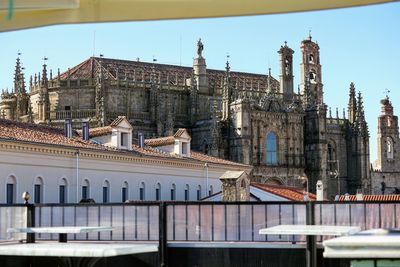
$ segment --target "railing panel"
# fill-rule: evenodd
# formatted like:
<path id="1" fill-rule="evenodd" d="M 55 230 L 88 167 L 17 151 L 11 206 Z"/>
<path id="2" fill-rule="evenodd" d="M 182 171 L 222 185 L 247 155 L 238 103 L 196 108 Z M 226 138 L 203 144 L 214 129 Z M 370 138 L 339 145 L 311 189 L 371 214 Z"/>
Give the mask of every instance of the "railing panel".
<path id="1" fill-rule="evenodd" d="M 211 205 L 201 205 L 200 208 L 201 219 L 200 222 L 200 240 L 203 241 L 211 241 L 212 239 L 212 215 L 211 211 L 212 211 Z"/>
<path id="2" fill-rule="evenodd" d="M 128 205 L 130 206 L 123 206 L 123 215 L 124 213 L 123 223 L 124 227 L 123 228 L 123 232 L 124 236 L 123 240 L 136 240 L 136 213 L 136 206 L 132 206 Z"/>
<path id="3" fill-rule="evenodd" d="M 100 226 L 100 206 L 88 206 L 88 226 Z M 99 240 L 99 233 L 88 233 L 88 240 Z"/>
<path id="4" fill-rule="evenodd" d="M 213 226 L 214 232 L 214 240 L 217 241 L 225 241 L 227 237 L 226 236 L 226 228 L 227 224 L 226 219 L 226 212 L 225 214 L 226 209 L 226 205 L 214 205 L 213 210 L 214 208 L 214 217 L 213 215 L 214 223 L 214 228 Z"/>
<path id="5" fill-rule="evenodd" d="M 380 209 L 381 209 L 380 213 L 381 217 L 381 223 L 380 228 L 386 228 L 386 229 L 395 227 L 395 219 L 396 221 L 395 212 L 395 208 L 396 204 L 381 204 Z"/>
<path id="6" fill-rule="evenodd" d="M 239 233 L 238 228 L 239 230 L 238 217 L 238 205 L 226 205 L 226 222 L 227 226 L 226 227 L 226 231 L 227 241 L 237 241 L 239 238 Z"/>
<path id="7" fill-rule="evenodd" d="M 87 215 L 88 211 L 88 207 L 86 206 L 76 206 L 75 214 L 76 218 L 76 225 L 79 226 L 88 226 L 88 219 Z M 77 234 L 76 236 L 76 240 L 86 240 L 87 238 L 87 234 L 85 233 L 81 233 L 83 234 Z"/>
<path id="8" fill-rule="evenodd" d="M 379 220 L 380 222 L 379 216 L 380 204 L 373 203 L 371 204 L 366 204 L 366 229 L 380 228 L 379 227 Z"/>
<path id="9" fill-rule="evenodd" d="M 336 204 L 336 225 L 343 225 L 345 226 L 350 224 L 350 204 Z"/>
<path id="10" fill-rule="evenodd" d="M 186 205 L 175 205 L 174 208 L 174 225 L 175 229 L 174 230 L 175 234 L 175 238 L 174 240 L 182 241 L 186 241 L 187 240 L 186 235 L 187 228 L 186 211 Z"/>
<path id="11" fill-rule="evenodd" d="M 240 221 L 239 219 L 240 225 L 240 236 L 239 240 L 242 241 L 252 241 L 253 237 L 253 224 L 252 222 L 253 218 L 252 213 L 252 209 L 253 205 L 240 205 Z"/>
<path id="12" fill-rule="evenodd" d="M 268 227 L 277 226 L 275 225 L 280 225 L 281 223 L 280 205 L 274 205 L 270 204 L 272 205 L 267 205 L 267 221 Z M 280 241 L 280 236 L 278 235 L 268 235 L 267 237 L 267 241 Z"/>
<path id="13" fill-rule="evenodd" d="M 266 220 L 266 205 L 253 205 L 253 221 L 254 237 L 254 241 L 265 241 L 266 238 L 265 235 L 261 235 L 259 234 L 259 230 L 267 227 Z"/>
<path id="14" fill-rule="evenodd" d="M 174 224 L 175 226 L 174 211 L 174 205 L 168 205 L 167 208 L 167 240 L 174 240 L 175 238 L 175 232 L 174 234 L 175 229 Z"/>
<path id="15" fill-rule="evenodd" d="M 365 205 L 363 204 L 352 203 L 350 206 L 351 221 L 350 219 L 349 224 L 349 225 L 354 226 L 358 226 L 362 229 L 365 229 Z"/>
<path id="16" fill-rule="evenodd" d="M 26 238 L 26 234 L 13 234 L 7 233 L 7 228 L 12 228 L 27 227 L 27 208 L 23 206 L 5 206 L 0 208 L 0 241 L 22 240 Z"/>
<path id="17" fill-rule="evenodd" d="M 148 221 L 149 213 L 149 206 L 137 206 L 137 240 L 149 240 L 150 233 L 149 220 Z"/>
<path id="18" fill-rule="evenodd" d="M 153 205 L 151 206 L 150 207 L 150 214 L 149 219 L 150 233 L 149 240 L 153 240 L 158 241 L 159 239 L 159 206 L 157 205 Z"/>
<path id="19" fill-rule="evenodd" d="M 187 224 L 187 234 L 188 240 L 195 241 L 199 240 L 200 238 L 200 219 L 199 206 L 197 205 L 188 205 L 187 208 L 187 219 L 188 217 Z"/>
<path id="20" fill-rule="evenodd" d="M 111 226 L 113 227 L 113 231 L 111 231 L 111 240 L 122 240 L 124 239 L 123 232 L 124 223 L 123 218 L 124 220 L 123 213 L 123 206 L 121 205 L 117 206 L 112 206 L 111 215 L 112 215 Z"/>

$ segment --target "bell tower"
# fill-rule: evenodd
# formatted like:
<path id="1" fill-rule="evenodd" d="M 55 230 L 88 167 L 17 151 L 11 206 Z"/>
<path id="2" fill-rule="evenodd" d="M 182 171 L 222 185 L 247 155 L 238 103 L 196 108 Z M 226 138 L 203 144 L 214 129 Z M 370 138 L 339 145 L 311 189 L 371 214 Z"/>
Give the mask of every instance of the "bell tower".
<path id="1" fill-rule="evenodd" d="M 319 105 L 323 103 L 323 89 L 321 69 L 320 60 L 319 45 L 313 41 L 310 34 L 309 37 L 301 42 L 302 62 L 300 66 L 301 76 L 301 87 L 303 95 L 308 89 L 307 93 L 309 96 L 309 104 L 314 105 Z"/>
<path id="2" fill-rule="evenodd" d="M 386 172 L 394 172 L 398 170 L 400 162 L 396 152 L 398 152 L 400 148 L 399 136 L 398 117 L 393 114 L 393 106 L 387 95 L 386 98 L 381 100 L 381 114 L 378 119 L 378 134 L 377 138 L 378 148 L 378 162 L 377 166 L 381 171 Z"/>
<path id="3" fill-rule="evenodd" d="M 280 50 L 278 51 L 280 59 L 280 93 L 283 94 L 284 100 L 291 100 L 293 95 L 293 57 L 294 51 L 290 48 L 287 46 L 287 42 L 285 40 L 284 46 L 281 46 Z"/>

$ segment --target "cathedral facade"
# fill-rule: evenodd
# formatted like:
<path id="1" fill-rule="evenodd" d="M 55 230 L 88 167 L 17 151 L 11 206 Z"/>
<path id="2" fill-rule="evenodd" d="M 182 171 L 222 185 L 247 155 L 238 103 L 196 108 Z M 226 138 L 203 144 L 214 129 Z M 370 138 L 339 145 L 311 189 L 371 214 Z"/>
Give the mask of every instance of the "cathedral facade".
<path id="1" fill-rule="evenodd" d="M 53 77 L 52 71 L 48 72 L 46 63 L 40 73 L 30 78 L 28 93 L 26 90 L 19 57 L 16 65 L 14 91 L 3 91 L 0 106 L 0 115 L 4 118 L 22 121 L 62 126 L 65 119 L 72 119 L 75 128 L 80 127 L 82 121 L 89 121 L 91 127 L 103 127 L 119 116 L 125 116 L 133 126 L 135 135 L 142 133 L 146 138 L 172 135 L 179 128 L 186 128 L 192 136 L 192 149 L 208 154 L 253 166 L 252 178 L 258 182 L 291 185 L 299 185 L 303 182 L 308 183 L 310 192 L 315 192 L 315 185 L 318 180 L 322 180 L 326 198 L 333 198 L 336 194 L 355 193 L 358 188 L 370 193 L 371 179 L 369 157 L 369 136 L 361 93 L 356 94 L 354 83 L 350 85 L 347 118 L 337 110 L 333 116 L 324 101 L 319 45 L 310 37 L 301 42 L 300 85 L 295 92 L 294 86 L 293 61 L 294 50 L 285 43 L 278 51 L 280 74 L 278 79 L 272 78 L 270 70 L 267 75 L 232 71 L 228 61 L 225 70 L 208 69 L 203 54 L 204 45 L 199 39 L 197 53 L 192 67 L 92 57 L 62 73 L 60 71 Z"/>

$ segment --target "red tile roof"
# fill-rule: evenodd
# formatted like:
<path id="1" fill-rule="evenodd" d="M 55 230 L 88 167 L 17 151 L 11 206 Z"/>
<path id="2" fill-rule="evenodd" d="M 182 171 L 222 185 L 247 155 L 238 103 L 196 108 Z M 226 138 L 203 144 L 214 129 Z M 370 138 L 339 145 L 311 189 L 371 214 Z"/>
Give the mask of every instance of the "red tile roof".
<path id="1" fill-rule="evenodd" d="M 221 164 L 235 166 L 241 166 L 247 168 L 251 168 L 251 166 L 233 162 L 209 156 L 196 152 L 191 152 L 192 157 L 182 157 L 178 155 L 166 153 L 152 147 L 148 146 L 141 148 L 136 145 L 132 145 L 132 151 L 128 150 L 120 150 L 83 140 L 82 140 L 75 131 L 75 137 L 69 138 L 64 137 L 64 129 L 34 124 L 25 123 L 2 119 L 0 119 L 0 139 L 12 140 L 33 143 L 52 145 L 57 145 L 66 146 L 74 148 L 83 148 L 118 152 L 125 153 L 130 153 L 134 155 L 167 158 L 173 158 L 186 161 L 190 161 L 194 163 L 199 162 L 205 162 L 217 164 Z M 111 129 L 110 125 L 105 127 L 91 129 L 91 131 L 95 131 L 95 133 L 101 132 L 103 133 Z"/>
<path id="2" fill-rule="evenodd" d="M 107 149 L 106 147 L 90 143 L 89 141 L 85 141 L 78 137 L 68 138 L 64 137 L 64 129 L 58 128 L 41 125 L 25 123 L 2 119 L 0 119 L 0 138 L 12 140 L 16 140 L 30 142 L 48 144 L 60 145 L 81 148 Z"/>
<path id="3" fill-rule="evenodd" d="M 259 189 L 279 196 L 293 201 L 303 201 L 304 199 L 303 189 L 299 188 L 284 186 L 266 184 L 256 183 L 252 182 L 251 185 Z M 316 198 L 315 194 L 309 192 L 309 196 L 310 200 L 316 200 Z"/>
<path id="4" fill-rule="evenodd" d="M 400 201 L 400 195 L 363 195 L 363 200 L 361 201 Z M 357 195 L 349 195 L 349 201 L 357 201 L 356 196 Z M 339 198 L 340 201 L 346 201 L 344 195 L 341 195 Z"/>
<path id="5" fill-rule="evenodd" d="M 154 147 L 164 146 L 174 144 L 174 136 L 166 136 L 168 137 L 164 137 L 149 139 L 145 139 L 145 145 L 149 146 Z"/>

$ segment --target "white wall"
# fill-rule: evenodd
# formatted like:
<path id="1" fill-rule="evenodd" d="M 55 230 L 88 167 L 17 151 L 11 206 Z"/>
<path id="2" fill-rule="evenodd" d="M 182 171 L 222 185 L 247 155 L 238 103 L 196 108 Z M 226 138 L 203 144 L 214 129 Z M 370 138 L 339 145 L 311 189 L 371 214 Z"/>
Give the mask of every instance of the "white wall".
<path id="1" fill-rule="evenodd" d="M 110 184 L 110 202 L 121 202 L 121 189 L 125 181 L 128 183 L 128 200 L 139 200 L 139 185 L 145 181 L 145 192 L 146 200 L 156 200 L 156 184 L 161 183 L 161 200 L 170 200 L 172 184 L 176 184 L 176 200 L 184 200 L 184 191 L 187 183 L 190 187 L 189 200 L 197 200 L 197 187 L 201 185 L 203 198 L 206 194 L 206 176 L 203 164 L 185 167 L 179 166 L 166 166 L 161 163 L 141 163 L 103 159 L 94 159 L 81 156 L 79 160 L 79 194 L 78 201 L 81 197 L 81 186 L 86 178 L 90 182 L 89 197 L 95 199 L 96 202 L 102 202 L 102 189 L 104 181 L 108 180 Z M 59 203 L 59 185 L 64 177 L 67 181 L 67 202 L 73 203 L 77 201 L 76 157 L 68 155 L 20 151 L 8 151 L 0 150 L 0 185 L 4 189 L 0 191 L 0 203 L 6 203 L 6 185 L 8 177 L 12 175 L 16 178 L 15 197 L 17 203 L 22 203 L 21 194 L 25 191 L 29 191 L 32 197 L 30 203 L 34 198 L 34 182 L 37 177 L 41 177 L 43 181 L 43 202 L 50 203 Z M 220 191 L 220 183 L 219 178 L 229 167 L 222 168 L 209 166 L 209 185 L 213 186 L 213 193 Z"/>

